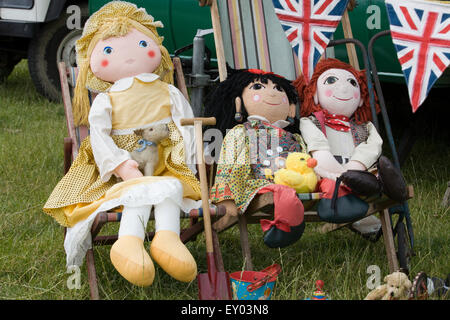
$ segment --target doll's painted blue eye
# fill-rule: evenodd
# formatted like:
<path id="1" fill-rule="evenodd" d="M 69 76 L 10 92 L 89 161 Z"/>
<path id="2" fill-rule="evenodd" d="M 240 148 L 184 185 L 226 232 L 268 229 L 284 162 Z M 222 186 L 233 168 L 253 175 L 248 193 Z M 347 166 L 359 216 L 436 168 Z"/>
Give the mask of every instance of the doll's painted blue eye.
<path id="1" fill-rule="evenodd" d="M 113 52 L 113 48 L 109 46 L 106 46 L 103 50 L 104 54 L 107 54 L 108 55 L 112 53 Z"/>
<path id="2" fill-rule="evenodd" d="M 142 40 L 139 42 L 139 46 L 145 48 L 149 45 L 148 44 L 146 41 Z"/>

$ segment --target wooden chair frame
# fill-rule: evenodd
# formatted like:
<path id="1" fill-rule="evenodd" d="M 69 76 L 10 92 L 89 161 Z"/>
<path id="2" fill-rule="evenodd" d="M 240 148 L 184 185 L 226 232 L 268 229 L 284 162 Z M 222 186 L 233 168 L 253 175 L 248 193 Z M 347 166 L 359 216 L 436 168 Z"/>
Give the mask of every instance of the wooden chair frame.
<path id="1" fill-rule="evenodd" d="M 62 95 L 68 132 L 68 137 L 64 138 L 64 174 L 68 171 L 72 162 L 76 156 L 82 140 L 88 135 L 88 128 L 85 126 L 76 127 L 74 123 L 72 109 L 71 94 L 77 74 L 77 68 L 67 68 L 64 62 L 60 62 L 58 66 L 59 70 Z M 92 246 L 86 253 L 86 263 L 91 300 L 99 300 L 98 282 L 95 264 L 94 251 L 94 246 L 112 245 L 118 238 L 118 234 L 106 235 L 99 235 L 102 227 L 111 222 L 120 222 L 121 216 L 120 212 L 109 211 L 107 212 L 100 212 L 96 217 L 91 228 Z M 204 231 L 204 224 L 202 220 L 202 208 L 193 210 L 187 214 L 181 213 L 181 217 L 190 219 L 189 227 L 180 231 L 180 237 L 183 243 L 196 239 L 196 236 Z M 189 102 L 189 97 L 187 89 L 180 59 L 177 57 L 173 58 L 175 80 L 178 88 Z M 219 269 L 223 269 L 223 262 L 220 250 L 217 234 L 213 230 L 213 239 L 215 262 Z M 221 206 L 213 207 L 210 210 L 212 216 L 223 216 L 225 213 L 225 208 Z M 146 232 L 145 241 L 152 241 L 155 232 Z M 150 220 L 154 218 L 153 211 L 150 216 Z"/>

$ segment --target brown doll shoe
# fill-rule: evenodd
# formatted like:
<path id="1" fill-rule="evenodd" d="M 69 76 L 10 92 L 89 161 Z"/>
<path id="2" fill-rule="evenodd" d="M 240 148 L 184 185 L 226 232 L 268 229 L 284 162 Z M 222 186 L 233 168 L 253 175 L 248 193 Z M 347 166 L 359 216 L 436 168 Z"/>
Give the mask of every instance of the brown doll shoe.
<path id="1" fill-rule="evenodd" d="M 382 188 L 381 190 L 381 185 L 376 176 L 371 173 L 367 171 L 361 170 L 348 170 L 341 175 L 342 182 L 347 186 L 355 193 L 362 196 L 371 196 L 377 194 L 381 194 Z"/>
<path id="2" fill-rule="evenodd" d="M 399 169 L 395 167 L 393 163 L 385 156 L 380 156 L 378 163 L 378 169 L 379 179 L 381 183 L 383 193 L 391 199 L 400 202 L 406 201 L 408 198 L 407 188 L 406 183 L 402 174 Z"/>

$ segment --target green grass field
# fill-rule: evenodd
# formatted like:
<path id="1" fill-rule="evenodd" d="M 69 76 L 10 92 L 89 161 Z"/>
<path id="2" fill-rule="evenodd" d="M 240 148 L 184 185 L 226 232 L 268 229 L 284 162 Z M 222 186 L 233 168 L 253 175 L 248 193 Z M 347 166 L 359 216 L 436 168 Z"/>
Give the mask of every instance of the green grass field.
<path id="1" fill-rule="evenodd" d="M 63 139 L 66 135 L 64 113 L 62 104 L 50 103 L 36 92 L 29 76 L 26 61 L 21 61 L 5 84 L 0 87 L 0 299 L 89 299 L 89 288 L 85 266 L 81 270 L 81 289 L 69 289 L 67 284 L 70 274 L 66 273 L 63 239 L 63 229 L 50 217 L 43 213 L 41 209 L 52 190 L 63 174 Z M 382 238 L 374 244 L 346 229 L 327 234 L 319 233 L 317 229 L 321 224 L 307 224 L 304 236 L 295 244 L 283 249 L 269 249 L 262 243 L 262 231 L 258 225 L 250 225 L 250 238 L 255 268 L 262 269 L 274 263 L 280 264 L 282 268 L 272 299 L 279 300 L 289 299 L 294 300 L 309 298 L 315 289 L 315 280 L 322 279 L 325 283 L 324 289 L 330 299 L 363 299 L 370 290 L 365 286 L 368 278 L 367 268 L 371 265 L 379 265 L 382 279 L 388 272 L 388 265 Z M 447 136 L 438 134 L 440 129 L 431 127 L 432 135 L 425 134 L 418 139 L 404 167 L 405 179 L 414 186 L 415 197 L 409 202 L 414 229 L 416 255 L 411 262 L 411 277 L 423 270 L 431 276 L 445 277 L 450 271 L 450 228 L 449 209 L 440 205 L 450 177 L 450 150 Z M 187 299 L 197 299 L 197 282 L 181 283 L 171 278 L 158 267 L 154 284 L 147 288 L 137 288 L 130 284 L 117 273 L 109 261 L 109 247 L 95 248 L 100 295 L 104 299 L 159 299 L 164 300 Z M 237 226 L 220 234 L 221 247 L 226 270 L 232 272 L 241 270 L 243 266 Z M 197 261 L 199 273 L 207 272 L 204 237 L 200 235 L 196 241 L 187 244 Z M 117 225 L 108 226 L 108 230 L 117 230 Z"/>

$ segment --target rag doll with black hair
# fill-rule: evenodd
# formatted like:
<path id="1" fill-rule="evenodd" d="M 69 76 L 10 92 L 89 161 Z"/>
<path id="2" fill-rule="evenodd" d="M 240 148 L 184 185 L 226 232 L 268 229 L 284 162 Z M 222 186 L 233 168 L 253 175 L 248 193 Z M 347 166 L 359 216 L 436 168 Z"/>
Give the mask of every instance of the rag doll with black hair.
<path id="1" fill-rule="evenodd" d="M 300 135 L 298 119 L 295 118 L 297 98 L 296 93 L 290 81 L 276 74 L 256 69 L 244 69 L 238 70 L 230 69 L 227 79 L 220 83 L 208 99 L 205 110 L 205 116 L 214 116 L 217 120 L 216 128 L 225 136 L 222 145 L 215 178 L 215 183 L 211 190 L 210 197 L 213 203 L 219 203 L 227 207 L 227 215 L 214 224 L 215 230 L 223 230 L 236 222 L 239 214 L 243 214 L 254 197 L 260 193 L 273 192 L 275 209 L 273 221 L 261 220 L 262 231 L 267 231 L 264 240 L 269 247 L 282 247 L 292 243 L 300 238 L 304 229 L 303 215 L 304 207 L 293 188 L 273 183 L 273 173 L 282 167 L 289 152 L 306 152 L 306 147 Z"/>

